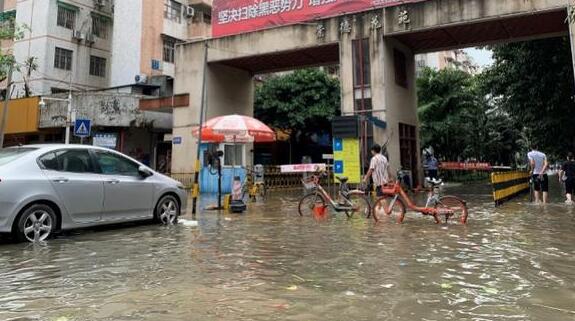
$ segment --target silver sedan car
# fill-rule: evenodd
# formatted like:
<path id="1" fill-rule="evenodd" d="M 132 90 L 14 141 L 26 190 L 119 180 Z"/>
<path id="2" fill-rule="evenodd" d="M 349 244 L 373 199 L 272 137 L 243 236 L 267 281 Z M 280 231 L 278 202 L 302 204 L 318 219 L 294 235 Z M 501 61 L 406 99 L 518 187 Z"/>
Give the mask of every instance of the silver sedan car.
<path id="1" fill-rule="evenodd" d="M 164 224 L 173 224 L 186 209 L 187 193 L 182 184 L 149 168 L 133 159 L 111 150 L 91 146 L 77 145 L 31 145 L 19 147 L 0 149 L 0 233 L 12 233 L 17 240 L 31 242 L 44 241 L 57 231 L 124 222 L 153 219 Z"/>

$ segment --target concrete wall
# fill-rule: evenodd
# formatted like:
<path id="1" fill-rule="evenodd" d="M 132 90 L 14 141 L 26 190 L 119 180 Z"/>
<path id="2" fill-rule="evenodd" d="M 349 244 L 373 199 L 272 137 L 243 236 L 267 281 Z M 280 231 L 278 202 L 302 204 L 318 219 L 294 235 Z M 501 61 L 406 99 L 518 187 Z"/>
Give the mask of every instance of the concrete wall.
<path id="1" fill-rule="evenodd" d="M 112 66 L 110 82 L 110 86 L 120 86 L 134 83 L 135 76 L 140 73 L 140 64 L 142 52 L 142 43 L 143 19 L 143 3 L 141 0 L 133 1 L 115 1 L 114 25 L 112 59 Z"/>
<path id="2" fill-rule="evenodd" d="M 172 122 L 172 115 L 167 113 L 153 112 L 144 112 L 139 110 L 139 100 L 143 97 L 136 95 L 108 94 L 102 93 L 78 93 L 73 95 L 73 108 L 76 112 L 76 118 L 91 119 L 93 127 L 144 127 L 170 129 Z M 65 118 L 67 111 L 67 102 L 46 101 L 46 107 L 41 109 L 39 125 L 39 128 L 52 128 L 64 126 Z"/>
<path id="3" fill-rule="evenodd" d="M 253 98 L 254 86 L 252 75 L 245 71 L 217 64 L 208 65 L 207 69 L 200 63 L 192 63 L 196 61 L 203 62 L 204 50 L 200 44 L 187 49 L 183 46 L 178 47 L 176 67 L 177 74 L 175 88 L 175 93 L 191 93 L 189 107 L 174 109 L 174 121 L 173 136 L 182 138 L 182 143 L 173 146 L 172 173 L 192 173 L 197 153 L 197 140 L 192 134 L 193 129 L 199 125 L 199 113 L 201 106 L 201 94 L 204 72 L 207 72 L 206 78 L 207 90 L 207 106 L 204 121 L 216 116 L 233 113 L 247 115 L 253 115 Z M 251 163 L 251 156 L 248 152 L 246 163 Z"/>
<path id="4" fill-rule="evenodd" d="M 385 83 L 383 92 L 376 90 L 374 93 L 374 100 L 380 101 L 384 98 L 385 106 L 385 111 L 384 118 L 389 126 L 385 132 L 376 131 L 376 141 L 389 141 L 388 150 L 393 171 L 397 171 L 401 168 L 399 137 L 400 133 L 398 128 L 400 123 L 417 127 L 416 137 L 419 137 L 419 123 L 417 115 L 417 100 L 416 87 L 415 64 L 414 54 L 406 47 L 400 43 L 392 39 L 386 39 L 383 48 L 383 58 L 384 62 L 383 75 Z M 407 65 L 407 88 L 398 85 L 395 80 L 394 50 L 398 50 L 405 54 Z M 416 157 L 419 159 L 419 152 L 420 148 L 418 139 L 417 153 Z M 384 97 L 377 97 L 379 92 Z M 421 160 L 416 163 L 420 164 Z"/>
<path id="5" fill-rule="evenodd" d="M 504 19 L 508 16 L 532 14 L 538 11 L 544 11 L 555 10 L 565 8 L 569 5 L 569 0 L 467 0 L 463 1 L 459 0 L 428 0 L 418 3 L 407 4 L 403 6 L 389 7 L 385 9 L 385 35 L 391 35 L 401 33 L 418 31 L 433 28 L 439 28 L 444 26 L 498 19 Z M 406 9 L 409 11 L 410 25 L 399 24 L 398 22 L 400 11 Z"/>

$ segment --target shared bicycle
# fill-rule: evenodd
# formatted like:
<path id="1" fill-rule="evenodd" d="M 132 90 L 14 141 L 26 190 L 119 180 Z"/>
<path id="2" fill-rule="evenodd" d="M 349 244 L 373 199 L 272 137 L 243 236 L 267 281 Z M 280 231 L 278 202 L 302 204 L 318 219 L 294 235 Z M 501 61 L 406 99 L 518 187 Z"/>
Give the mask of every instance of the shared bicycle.
<path id="1" fill-rule="evenodd" d="M 442 196 L 441 193 L 442 180 L 425 178 L 430 188 L 425 206 L 421 207 L 417 205 L 406 192 L 401 185 L 401 173 L 399 173 L 397 181 L 393 184 L 387 185 L 383 187 L 383 196 L 378 199 L 373 207 L 373 215 L 376 221 L 383 220 L 386 216 L 400 224 L 404 221 L 407 208 L 411 210 L 427 216 L 432 216 L 437 224 L 444 223 L 450 223 L 467 224 L 468 212 L 467 205 L 465 201 L 455 196 Z"/>
<path id="2" fill-rule="evenodd" d="M 370 218 L 372 214 L 371 205 L 365 191 L 360 189 L 352 190 L 349 189 L 347 177 L 336 177 L 340 184 L 338 192 L 338 196 L 335 201 L 330 195 L 322 186 L 320 182 L 320 176 L 325 174 L 315 174 L 306 179 L 302 180 L 305 188 L 311 191 L 300 199 L 298 209 L 300 216 L 312 216 L 316 217 L 319 213 L 324 213 L 328 207 L 339 213 L 343 212 L 351 219 L 356 213 L 366 218 Z"/>

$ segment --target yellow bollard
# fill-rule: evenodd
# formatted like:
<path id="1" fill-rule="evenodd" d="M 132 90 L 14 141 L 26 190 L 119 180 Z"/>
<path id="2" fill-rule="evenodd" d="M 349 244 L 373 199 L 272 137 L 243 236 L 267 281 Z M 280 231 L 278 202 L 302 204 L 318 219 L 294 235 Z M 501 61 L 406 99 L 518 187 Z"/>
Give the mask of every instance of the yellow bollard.
<path id="1" fill-rule="evenodd" d="M 231 200 L 231 196 L 230 194 L 226 194 L 224 197 L 224 202 L 223 206 L 224 210 L 228 210 L 230 208 Z"/>

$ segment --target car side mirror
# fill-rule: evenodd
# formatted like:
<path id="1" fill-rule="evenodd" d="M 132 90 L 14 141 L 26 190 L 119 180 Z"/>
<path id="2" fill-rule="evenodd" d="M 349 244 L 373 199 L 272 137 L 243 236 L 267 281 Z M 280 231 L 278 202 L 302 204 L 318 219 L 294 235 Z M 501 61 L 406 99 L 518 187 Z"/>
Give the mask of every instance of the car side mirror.
<path id="1" fill-rule="evenodd" d="M 145 178 L 149 177 L 153 175 L 153 172 L 148 169 L 148 168 L 144 166 L 140 166 L 138 169 L 139 174 L 144 178 Z"/>

